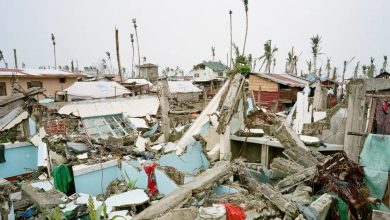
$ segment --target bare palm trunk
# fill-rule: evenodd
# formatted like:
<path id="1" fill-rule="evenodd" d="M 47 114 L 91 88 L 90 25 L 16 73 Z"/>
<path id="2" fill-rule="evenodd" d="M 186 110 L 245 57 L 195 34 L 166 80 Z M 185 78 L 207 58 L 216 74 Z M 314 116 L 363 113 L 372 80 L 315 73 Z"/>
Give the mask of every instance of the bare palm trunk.
<path id="1" fill-rule="evenodd" d="M 246 28 L 245 33 L 244 42 L 242 54 L 243 56 L 245 52 L 246 43 L 247 39 L 248 27 L 248 12 L 247 10 L 245 11 L 246 17 Z"/>
<path id="2" fill-rule="evenodd" d="M 12 50 L 14 51 L 14 57 L 15 67 L 17 70 L 18 66 L 17 57 L 16 49 Z"/>
<path id="3" fill-rule="evenodd" d="M 233 60 L 232 54 L 233 46 L 232 35 L 233 37 L 232 32 L 232 12 L 230 9 L 229 13 L 230 17 L 230 62 L 229 67 L 232 68 L 232 58 Z"/>
<path id="4" fill-rule="evenodd" d="M 313 62 L 314 74 L 317 75 L 317 57 L 315 54 L 313 57 Z"/>
<path id="5" fill-rule="evenodd" d="M 132 78 L 135 78 L 134 63 L 134 54 L 135 56 L 134 51 L 134 44 L 132 41 Z"/>
<path id="6" fill-rule="evenodd" d="M 117 64 L 118 62 L 118 73 L 120 77 L 121 82 L 123 82 L 122 70 L 120 60 L 119 44 L 119 33 L 118 29 L 115 28 L 115 32 L 116 46 Z"/>
<path id="7" fill-rule="evenodd" d="M 135 32 L 137 45 L 138 55 L 138 78 L 142 77 L 140 75 L 140 62 L 141 58 L 139 45 L 138 32 L 136 26 L 135 28 Z"/>

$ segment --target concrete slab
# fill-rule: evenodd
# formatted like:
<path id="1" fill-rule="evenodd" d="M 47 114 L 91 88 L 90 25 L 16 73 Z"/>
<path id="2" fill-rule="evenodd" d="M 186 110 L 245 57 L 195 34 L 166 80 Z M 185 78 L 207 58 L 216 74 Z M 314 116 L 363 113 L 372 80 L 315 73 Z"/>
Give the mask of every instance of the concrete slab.
<path id="1" fill-rule="evenodd" d="M 129 191 L 123 193 L 114 195 L 107 198 L 105 202 L 107 206 L 115 207 L 119 207 L 136 205 L 140 205 L 145 203 L 149 201 L 149 198 L 145 192 L 141 189 L 137 189 Z"/>

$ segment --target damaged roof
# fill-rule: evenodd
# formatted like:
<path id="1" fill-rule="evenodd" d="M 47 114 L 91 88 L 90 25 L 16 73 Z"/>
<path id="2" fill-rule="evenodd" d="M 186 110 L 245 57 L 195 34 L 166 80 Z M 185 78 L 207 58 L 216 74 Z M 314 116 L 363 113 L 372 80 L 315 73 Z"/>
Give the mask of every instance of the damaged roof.
<path id="1" fill-rule="evenodd" d="M 171 94 L 178 93 L 192 93 L 200 92 L 204 91 L 194 85 L 191 81 L 168 81 L 169 91 L 169 93 L 173 93 Z M 156 84 L 156 85 L 152 87 L 151 91 L 156 92 L 160 91 L 162 88 L 162 83 L 161 81 Z"/>
<path id="2" fill-rule="evenodd" d="M 121 96 L 125 94 L 131 94 L 131 91 L 127 89 L 123 86 L 115 82 L 111 81 L 94 81 L 90 82 L 76 82 L 71 86 L 65 90 L 67 93 L 67 95 L 89 98 L 105 98 Z"/>
<path id="3" fill-rule="evenodd" d="M 13 74 L 16 74 L 16 76 L 21 77 L 43 77 L 41 78 L 50 77 L 59 77 L 63 78 L 80 77 L 87 76 L 83 73 L 79 72 L 73 72 L 56 69 L 14 69 L 0 68 L 0 77 L 12 77 Z"/>
<path id="4" fill-rule="evenodd" d="M 292 87 L 299 87 L 303 88 L 304 87 L 310 83 L 310 81 L 290 74 L 283 74 L 265 73 L 250 73 L 256 76 L 270 80 L 276 83 Z"/>
<path id="5" fill-rule="evenodd" d="M 128 84 L 144 85 L 147 85 L 152 86 L 153 84 L 149 81 L 146 79 L 128 79 L 123 83 Z"/>
<path id="6" fill-rule="evenodd" d="M 159 107 L 159 99 L 155 96 L 138 96 L 134 97 L 124 98 L 108 99 L 88 100 L 86 101 L 74 102 L 64 106 L 57 112 L 60 114 L 64 114 L 68 115 L 72 114 L 79 117 L 84 118 L 88 117 L 105 116 L 119 114 L 123 114 L 130 117 L 145 117 L 147 114 L 152 115 L 156 115 Z"/>

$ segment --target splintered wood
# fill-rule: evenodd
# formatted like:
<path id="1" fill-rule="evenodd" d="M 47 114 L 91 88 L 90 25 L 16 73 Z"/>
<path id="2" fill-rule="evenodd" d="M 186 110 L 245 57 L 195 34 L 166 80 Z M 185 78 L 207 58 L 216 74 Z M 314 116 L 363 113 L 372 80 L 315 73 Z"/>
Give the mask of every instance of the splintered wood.
<path id="1" fill-rule="evenodd" d="M 217 132 L 220 134 L 224 133 L 226 129 L 226 127 L 230 122 L 230 120 L 232 116 L 236 110 L 236 106 L 241 95 L 241 93 L 245 79 L 241 74 L 236 74 L 230 84 L 227 92 L 226 95 L 223 100 L 221 98 L 221 102 L 223 101 L 220 112 L 220 116 L 218 120 L 219 124 L 217 128 Z"/>

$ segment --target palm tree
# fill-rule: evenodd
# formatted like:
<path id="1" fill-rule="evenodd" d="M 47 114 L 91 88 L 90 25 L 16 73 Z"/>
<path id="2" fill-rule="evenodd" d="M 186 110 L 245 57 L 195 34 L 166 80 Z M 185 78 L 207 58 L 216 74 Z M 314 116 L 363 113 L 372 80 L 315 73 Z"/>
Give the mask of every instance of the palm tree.
<path id="1" fill-rule="evenodd" d="M 360 61 L 358 61 L 354 70 L 354 78 L 356 79 L 358 75 L 358 73 Z"/>
<path id="2" fill-rule="evenodd" d="M 388 56 L 384 55 L 384 60 L 382 68 L 382 71 L 380 72 L 386 72 L 387 70 L 388 62 L 387 61 L 387 57 Z"/>
<path id="3" fill-rule="evenodd" d="M 120 59 L 119 42 L 119 32 L 117 28 L 115 28 L 115 32 L 116 48 L 117 61 L 118 69 L 118 74 L 120 78 L 120 81 L 123 82 L 122 68 L 121 67 Z"/>
<path id="4" fill-rule="evenodd" d="M 311 46 L 313 57 L 313 64 L 314 72 L 317 76 L 317 58 L 320 53 L 321 49 L 320 46 L 321 40 L 321 36 L 319 36 L 318 34 L 314 36 L 310 39 L 311 41 Z"/>
<path id="5" fill-rule="evenodd" d="M 56 49 L 55 45 L 56 47 L 55 37 L 53 33 L 51 35 L 52 45 L 53 43 L 54 55 L 54 62 L 55 66 L 54 66 L 56 70 L 57 65 L 56 62 Z"/>
<path id="6" fill-rule="evenodd" d="M 297 75 L 297 64 L 299 57 L 302 53 L 298 56 L 296 55 L 294 51 L 294 47 L 293 46 L 291 52 L 288 52 L 288 56 L 286 62 L 286 73 Z"/>
<path id="7" fill-rule="evenodd" d="M 211 47 L 212 55 L 212 59 L 214 62 L 215 54 L 215 47 Z"/>
<path id="8" fill-rule="evenodd" d="M 337 76 L 337 69 L 335 66 L 333 70 L 332 80 L 336 80 Z"/>
<path id="9" fill-rule="evenodd" d="M 330 79 L 331 65 L 330 63 L 331 59 L 329 56 L 327 59 L 327 61 L 325 69 L 327 72 L 327 79 Z"/>
<path id="10" fill-rule="evenodd" d="M 367 67 L 368 66 L 364 65 L 362 67 L 362 72 L 364 76 L 367 76 Z"/>
<path id="11" fill-rule="evenodd" d="M 132 34 L 130 34 L 131 43 L 132 47 L 132 78 L 136 77 L 135 76 L 134 67 L 134 35 Z"/>
<path id="12" fill-rule="evenodd" d="M 110 74 L 112 74 L 114 72 L 113 69 L 112 63 L 111 56 L 109 51 L 104 52 L 106 53 L 107 58 L 110 63 Z"/>
<path id="13" fill-rule="evenodd" d="M 370 59 L 370 64 L 367 69 L 367 74 L 368 78 L 373 78 L 375 74 L 376 67 L 374 63 L 375 60 L 372 56 Z"/>
<path id="14" fill-rule="evenodd" d="M 275 73 L 276 59 L 277 58 L 273 58 L 273 65 L 272 72 Z"/>
<path id="15" fill-rule="evenodd" d="M 264 53 L 262 57 L 259 58 L 264 59 L 259 71 L 261 72 L 261 70 L 264 64 L 265 64 L 265 71 L 266 73 L 270 73 L 271 72 L 271 68 L 272 62 L 276 52 L 278 51 L 278 49 L 275 45 L 272 49 L 272 44 L 271 40 L 268 40 L 264 45 Z"/>
<path id="16" fill-rule="evenodd" d="M 246 43 L 247 39 L 248 27 L 248 0 L 243 0 L 245 12 L 246 20 L 246 26 L 245 33 L 244 42 L 242 54 L 243 56 L 245 52 Z"/>
<path id="17" fill-rule="evenodd" d="M 140 54 L 139 41 L 137 27 L 138 27 L 136 23 L 136 18 L 133 18 L 132 21 L 135 31 L 136 39 L 137 43 L 138 57 L 138 68 L 141 68 L 140 67 L 141 60 L 140 62 L 141 57 Z M 138 71 L 138 78 L 140 78 L 140 71 Z M 141 69 L 139 69 L 137 69 L 139 70 Z"/>
<path id="18" fill-rule="evenodd" d="M 308 66 L 308 73 L 309 75 L 312 71 L 312 61 L 310 60 L 308 61 L 306 61 L 306 62 Z"/>
<path id="19" fill-rule="evenodd" d="M 1 50 L 0 51 L 0 62 L 2 60 L 3 61 L 6 68 L 8 67 L 6 66 L 8 66 L 6 62 L 3 54 Z"/>
<path id="20" fill-rule="evenodd" d="M 232 64 L 233 60 L 232 55 L 233 46 L 232 37 L 232 10 L 229 10 L 230 24 L 230 63 L 229 67 L 232 68 Z"/>

